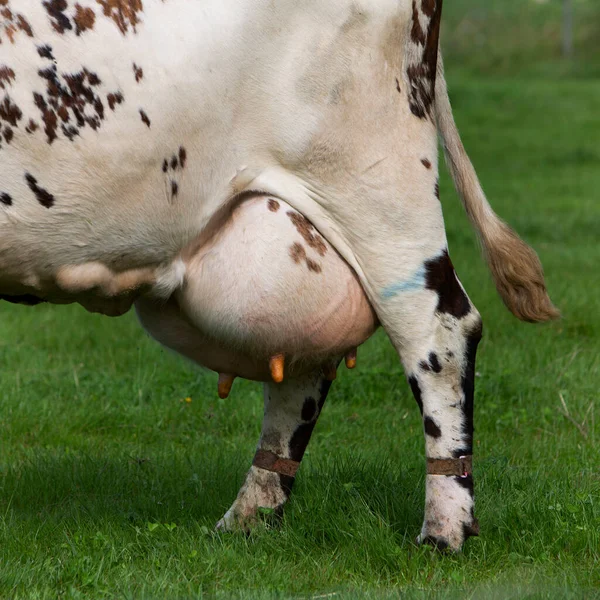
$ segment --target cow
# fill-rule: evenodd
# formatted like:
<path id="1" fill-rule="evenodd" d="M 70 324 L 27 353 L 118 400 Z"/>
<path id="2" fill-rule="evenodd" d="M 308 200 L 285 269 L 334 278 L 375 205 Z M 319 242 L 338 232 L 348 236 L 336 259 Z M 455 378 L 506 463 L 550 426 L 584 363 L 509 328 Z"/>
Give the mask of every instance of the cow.
<path id="1" fill-rule="evenodd" d="M 491 209 L 460 139 L 451 110 L 438 43 L 443 0 L 0 0 L 0 298 L 23 304 L 76 302 L 91 311 L 117 317 L 135 306 L 143 327 L 162 344 L 219 373 L 219 395 L 227 397 L 235 376 L 264 381 L 265 411 L 261 436 L 251 468 L 234 504 L 217 525 L 221 530 L 249 529 L 263 508 L 281 511 L 341 360 L 354 367 L 357 347 L 381 325 L 396 349 L 422 415 L 427 462 L 424 523 L 417 541 L 457 551 L 480 528 L 474 514 L 472 457 L 475 355 L 482 333 L 481 317 L 460 283 L 450 258 L 439 197 L 438 134 L 453 178 L 501 297 L 510 311 L 523 321 L 542 322 L 559 316 L 548 296 L 538 256 Z"/>

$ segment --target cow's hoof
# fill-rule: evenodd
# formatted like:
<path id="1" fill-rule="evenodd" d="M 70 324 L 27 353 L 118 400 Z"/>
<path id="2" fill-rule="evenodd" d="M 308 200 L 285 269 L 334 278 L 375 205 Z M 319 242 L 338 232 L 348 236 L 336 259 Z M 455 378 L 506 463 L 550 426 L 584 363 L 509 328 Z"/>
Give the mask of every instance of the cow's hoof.
<path id="1" fill-rule="evenodd" d="M 470 523 L 463 523 L 457 528 L 442 528 L 431 522 L 426 522 L 421 533 L 417 539 L 417 544 L 422 545 L 429 545 L 441 551 L 460 552 L 466 539 L 470 537 L 479 535 L 479 522 L 474 518 Z M 446 529 L 443 534 L 440 529 Z M 437 529 L 441 531 L 434 531 Z"/>
<path id="2" fill-rule="evenodd" d="M 446 551 L 448 550 L 459 551 L 451 548 L 449 541 L 442 537 L 437 537 L 432 535 L 428 535 L 424 537 L 420 534 L 417 538 L 417 544 L 422 545 L 426 545 L 431 546 L 440 551 Z"/>

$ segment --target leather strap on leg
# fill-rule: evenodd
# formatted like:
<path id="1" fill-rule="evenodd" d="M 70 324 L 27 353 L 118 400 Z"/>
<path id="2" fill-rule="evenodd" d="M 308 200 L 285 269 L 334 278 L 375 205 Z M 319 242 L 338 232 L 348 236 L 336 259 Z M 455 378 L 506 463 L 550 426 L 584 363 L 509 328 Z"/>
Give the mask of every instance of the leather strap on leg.
<path id="1" fill-rule="evenodd" d="M 256 453 L 253 460 L 253 466 L 286 476 L 294 478 L 299 467 L 300 463 L 294 460 L 282 458 L 270 451 L 259 449 Z"/>
<path id="2" fill-rule="evenodd" d="M 442 459 L 438 458 L 427 458 L 427 475 L 436 475 L 466 477 L 472 474 L 472 455 L 455 458 Z"/>

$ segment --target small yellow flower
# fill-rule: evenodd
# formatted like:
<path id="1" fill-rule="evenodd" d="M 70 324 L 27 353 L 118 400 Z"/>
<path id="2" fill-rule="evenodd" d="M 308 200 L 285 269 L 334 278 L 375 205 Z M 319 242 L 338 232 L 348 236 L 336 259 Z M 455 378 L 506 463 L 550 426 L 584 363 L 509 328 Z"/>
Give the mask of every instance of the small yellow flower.
<path id="1" fill-rule="evenodd" d="M 186 397 L 185 400 L 185 402 L 189 404 L 190 403 L 192 402 L 192 398 L 190 397 Z"/>

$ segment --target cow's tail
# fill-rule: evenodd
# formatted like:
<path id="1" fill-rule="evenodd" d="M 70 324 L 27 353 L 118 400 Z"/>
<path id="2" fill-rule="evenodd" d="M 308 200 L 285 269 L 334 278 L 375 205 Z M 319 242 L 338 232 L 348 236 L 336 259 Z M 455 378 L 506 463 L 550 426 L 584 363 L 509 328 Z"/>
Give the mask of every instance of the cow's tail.
<path id="1" fill-rule="evenodd" d="M 435 96 L 435 108 L 439 135 L 442 139 L 446 161 L 450 170 L 455 186 L 470 220 L 477 232 L 484 256 L 490 269 L 497 289 L 507 308 L 519 319 L 530 322 L 541 322 L 557 318 L 561 315 L 551 302 L 547 292 L 541 263 L 535 251 L 518 237 L 516 233 L 502 220 L 495 213 L 486 198 L 472 164 L 463 145 L 453 117 L 445 79 L 441 53 L 439 53 L 437 70 Z"/>

